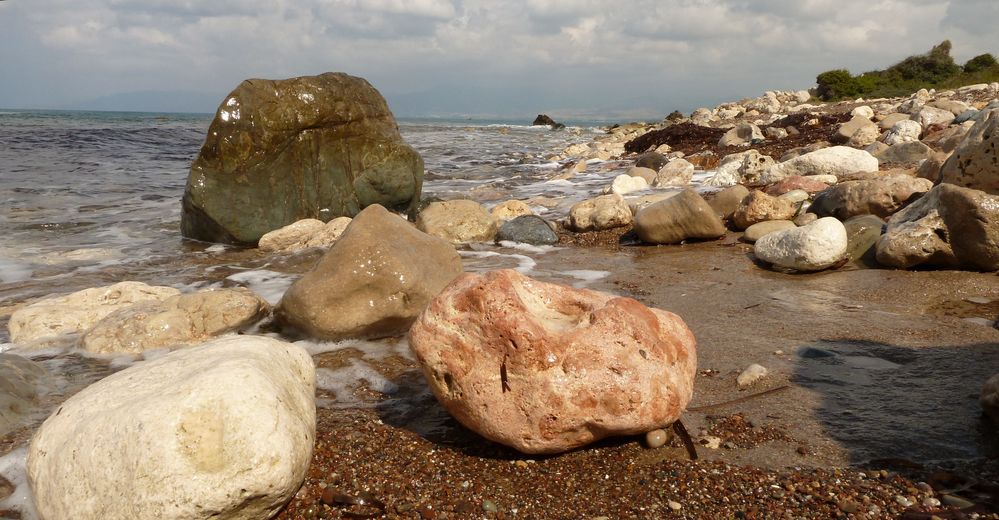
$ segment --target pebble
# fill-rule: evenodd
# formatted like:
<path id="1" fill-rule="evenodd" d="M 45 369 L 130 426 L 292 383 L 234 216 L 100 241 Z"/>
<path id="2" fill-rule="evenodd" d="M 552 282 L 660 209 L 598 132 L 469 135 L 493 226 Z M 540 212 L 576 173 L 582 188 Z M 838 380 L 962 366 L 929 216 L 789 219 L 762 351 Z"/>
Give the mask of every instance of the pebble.
<path id="1" fill-rule="evenodd" d="M 914 502 L 910 498 L 899 495 L 895 495 L 895 500 L 898 504 L 904 507 L 908 507 L 912 506 Z"/>
<path id="2" fill-rule="evenodd" d="M 482 507 L 483 511 L 488 512 L 497 512 L 498 508 L 496 504 L 490 500 L 487 499 L 482 501 Z"/>
<path id="3" fill-rule="evenodd" d="M 941 504 L 940 500 L 933 497 L 927 497 L 923 499 L 922 504 L 923 506 L 932 507 L 939 507 Z"/>
<path id="4" fill-rule="evenodd" d="M 961 508 L 965 508 L 974 506 L 975 504 L 963 498 L 953 495 L 943 495 L 940 500 L 944 505 Z"/>
<path id="5" fill-rule="evenodd" d="M 700 439 L 701 444 L 710 449 L 718 449 L 721 445 L 721 438 L 713 436 L 705 436 Z"/>
<path id="6" fill-rule="evenodd" d="M 837 505 L 839 509 L 845 513 L 853 513 L 857 512 L 860 508 L 860 504 L 855 501 L 847 499 L 839 501 Z"/>
<path id="7" fill-rule="evenodd" d="M 981 297 L 969 297 L 964 300 L 970 303 L 982 305 L 991 303 L 992 299 Z"/>
<path id="8" fill-rule="evenodd" d="M 740 387 L 748 386 L 761 379 L 767 375 L 768 371 L 766 368 L 758 364 L 752 364 L 743 371 L 737 378 L 737 382 Z"/>
<path id="9" fill-rule="evenodd" d="M 649 448 L 659 448 L 666 444 L 669 439 L 668 433 L 662 429 L 657 429 L 647 432 L 645 439 L 646 443 Z"/>
<path id="10" fill-rule="evenodd" d="M 678 502 L 670 500 L 669 502 L 668 500 L 668 505 L 672 511 L 678 511 L 682 509 L 682 505 Z"/>

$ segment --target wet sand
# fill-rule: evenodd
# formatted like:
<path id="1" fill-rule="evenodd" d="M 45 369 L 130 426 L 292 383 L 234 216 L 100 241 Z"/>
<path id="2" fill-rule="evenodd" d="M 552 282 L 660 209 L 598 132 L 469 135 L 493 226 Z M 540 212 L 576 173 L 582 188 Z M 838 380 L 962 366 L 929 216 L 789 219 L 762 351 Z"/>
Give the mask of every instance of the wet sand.
<path id="1" fill-rule="evenodd" d="M 361 389 L 357 396 L 374 404 L 366 409 L 320 409 L 319 440 L 307 483 L 280 518 L 347 518 L 370 513 L 405 518 L 660 518 L 839 518 L 894 518 L 930 510 L 948 519 L 958 508 L 920 506 L 959 481 L 980 512 L 996 512 L 999 441 L 977 402 L 979 386 L 999 368 L 999 331 L 984 323 L 999 316 L 999 278 L 993 273 L 843 269 L 813 274 L 782 274 L 763 269 L 752 261 L 751 248 L 732 233 L 724 240 L 676 246 L 616 246 L 570 247 L 539 255 L 532 275 L 547 280 L 567 267 L 612 272 L 588 287 L 623 294 L 682 315 L 698 339 L 699 371 L 692 408 L 701 408 L 785 385 L 789 388 L 742 402 L 686 413 L 682 420 L 693 437 L 705 433 L 722 438 L 719 450 L 698 445 L 699 461 L 690 461 L 676 438 L 664 449 L 646 449 L 639 438 L 612 439 L 564 455 L 535 459 L 484 440 L 455 423 L 431 397 L 414 363 L 401 357 L 387 358 L 377 368 L 399 386 L 392 396 Z M 752 362 L 769 368 L 769 376 L 742 390 L 734 380 Z M 336 366 L 357 353 L 317 358 L 320 365 Z M 613 243 L 613 232 L 592 241 Z M 367 506 L 348 505 L 359 498 L 369 498 Z"/>

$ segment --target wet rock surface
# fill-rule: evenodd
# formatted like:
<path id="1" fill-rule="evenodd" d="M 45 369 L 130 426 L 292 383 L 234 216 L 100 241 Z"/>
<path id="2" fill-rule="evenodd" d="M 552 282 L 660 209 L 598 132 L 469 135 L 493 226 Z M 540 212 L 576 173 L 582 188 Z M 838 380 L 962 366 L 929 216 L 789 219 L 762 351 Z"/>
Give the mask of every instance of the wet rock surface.
<path id="1" fill-rule="evenodd" d="M 400 210 L 412 209 L 419 200 L 423 177 L 423 160 L 416 151 L 403 142 L 394 119 L 383 97 L 366 80 L 341 73 L 327 73 L 283 80 L 245 80 L 221 102 L 200 153 L 192 165 L 183 200 L 181 228 L 185 237 L 214 242 L 254 244 L 266 233 L 308 217 L 327 221 L 337 216 L 352 216 L 368 205 L 377 204 Z"/>
<path id="2" fill-rule="evenodd" d="M 654 244 L 674 244 L 689 239 L 714 239 L 725 235 L 726 231 L 722 222 L 714 210 L 702 197 L 692 190 L 686 189 L 679 194 L 661 202 L 655 203 L 640 210 L 635 216 L 634 231 L 643 242 Z"/>

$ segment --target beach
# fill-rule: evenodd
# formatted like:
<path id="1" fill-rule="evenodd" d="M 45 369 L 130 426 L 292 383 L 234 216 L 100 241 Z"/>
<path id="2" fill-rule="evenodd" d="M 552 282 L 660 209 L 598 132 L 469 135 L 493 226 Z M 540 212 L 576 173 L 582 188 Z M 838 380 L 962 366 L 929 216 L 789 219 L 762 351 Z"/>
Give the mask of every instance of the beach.
<path id="1" fill-rule="evenodd" d="M 947 268 L 884 269 L 851 262 L 815 272 L 785 272 L 760 261 L 741 229 L 728 229 L 720 238 L 659 245 L 643 244 L 626 225 L 595 231 L 572 230 L 566 224 L 573 205 L 598 196 L 635 164 L 636 155 L 596 123 L 569 124 L 565 131 L 498 122 L 400 121 L 401 136 L 425 161 L 422 198 L 470 199 L 491 208 L 507 200 L 524 200 L 533 213 L 559 225 L 557 245 L 477 242 L 456 247 L 465 273 L 512 269 L 541 281 L 606 292 L 678 314 L 695 335 L 698 355 L 693 398 L 681 420 L 697 444 L 698 461 L 691 460 L 676 437 L 663 448 L 647 449 L 642 436 L 614 437 L 558 455 L 530 456 L 489 441 L 458 424 L 433 396 L 404 333 L 387 338 L 327 341 L 290 335 L 266 319 L 241 333 L 291 341 L 308 352 L 316 366 L 316 439 L 305 483 L 277 518 L 932 518 L 996 518 L 999 438 L 979 402 L 980 385 L 999 368 L 999 281 L 994 270 Z M 28 409 L 0 439 L 0 517 L 32 518 L 23 481 L 24 450 L 44 419 L 75 393 L 106 376 L 166 355 L 170 346 L 137 356 L 88 354 L 72 335 L 32 351 L 12 342 L 5 331 L 12 314 L 43 297 L 130 280 L 191 292 L 245 286 L 273 306 L 326 252 L 320 248 L 284 252 L 184 240 L 180 233 L 181 199 L 189 169 L 210 123 L 206 115 L 13 112 L 0 114 L 0 166 L 9 173 L 0 182 L 8 240 L 0 257 L 0 336 L 2 352 L 26 357 L 47 370 Z M 673 144 L 697 167 L 688 183 L 628 192 L 628 198 L 692 189 L 709 201 L 723 188 L 710 183 L 726 156 L 749 145 L 719 145 L 720 123 L 715 132 Z M 755 144 L 773 158 L 835 132 L 863 102 L 813 109 L 824 113 L 804 132 Z M 766 368 L 766 376 L 742 386 L 736 379 L 752 363 Z M 967 96 L 982 108 L 996 96 L 991 91 Z M 624 126 L 634 137 L 652 125 Z M 590 155 L 567 153 L 582 144 Z"/>

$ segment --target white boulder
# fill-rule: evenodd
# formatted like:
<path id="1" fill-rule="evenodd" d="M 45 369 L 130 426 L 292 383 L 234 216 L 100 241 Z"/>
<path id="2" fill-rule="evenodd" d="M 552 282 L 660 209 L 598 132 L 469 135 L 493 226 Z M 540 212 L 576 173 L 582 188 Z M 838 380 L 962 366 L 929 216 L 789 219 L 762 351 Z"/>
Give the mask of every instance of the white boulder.
<path id="1" fill-rule="evenodd" d="M 273 517 L 294 494 L 305 478 L 315 438 L 315 368 L 310 355 L 300 347 L 265 337 L 236 336 L 216 340 L 128 368 L 93 384 L 64 402 L 40 427 L 28 447 L 27 472 L 41 518 L 78 520 L 159 518 L 182 519 L 257 519 Z"/>
<path id="2" fill-rule="evenodd" d="M 878 171 L 879 165 L 879 160 L 866 151 L 844 146 L 834 146 L 813 151 L 778 164 L 768 170 L 763 176 L 762 183 L 769 184 L 779 181 L 788 176 L 795 175 L 807 176 L 812 175 L 833 175 L 840 176 L 852 173 Z"/>
<path id="3" fill-rule="evenodd" d="M 848 239 L 846 229 L 840 221 L 832 217 L 824 217 L 804 226 L 770 233 L 760 238 L 754 245 L 754 255 L 763 261 L 783 269 L 808 272 L 821 270 L 834 266 L 845 258 L 847 253 Z"/>

